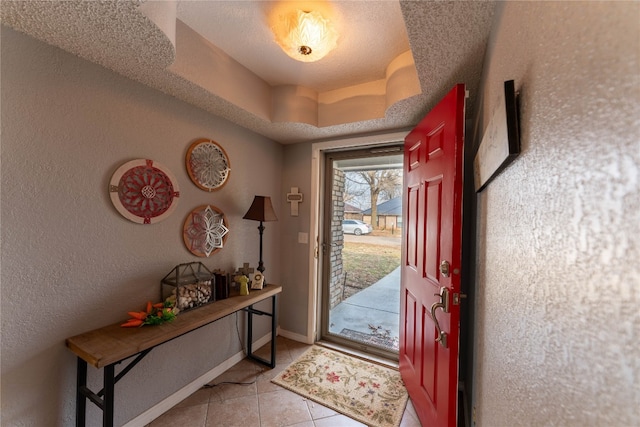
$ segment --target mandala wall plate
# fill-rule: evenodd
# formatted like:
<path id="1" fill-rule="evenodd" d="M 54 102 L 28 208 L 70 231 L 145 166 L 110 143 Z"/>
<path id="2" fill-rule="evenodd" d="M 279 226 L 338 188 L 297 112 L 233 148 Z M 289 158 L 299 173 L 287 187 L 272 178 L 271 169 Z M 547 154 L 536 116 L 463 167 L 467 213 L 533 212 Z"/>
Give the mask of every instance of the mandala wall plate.
<path id="1" fill-rule="evenodd" d="M 137 159 L 128 162 L 119 167 L 114 173 L 110 182 L 109 191 L 112 202 L 119 213 L 131 221 L 142 224 L 152 224 L 163 220 L 169 216 L 177 206 L 177 200 L 179 193 L 177 181 L 171 172 L 165 167 L 157 162 L 147 159 Z"/>
<path id="2" fill-rule="evenodd" d="M 201 257 L 208 257 L 219 251 L 223 246 L 226 241 L 229 230 L 227 220 L 223 212 L 215 206 L 207 205 L 203 205 L 194 209 L 186 218 L 183 229 L 183 240 L 188 250 L 195 255 Z"/>
<path id="3" fill-rule="evenodd" d="M 222 147 L 214 141 L 207 139 L 198 139 L 189 147 L 186 157 L 186 167 L 189 175 L 194 184 L 203 190 L 208 191 L 213 191 L 221 188 L 227 182 L 230 172 L 230 164 L 228 156 Z"/>

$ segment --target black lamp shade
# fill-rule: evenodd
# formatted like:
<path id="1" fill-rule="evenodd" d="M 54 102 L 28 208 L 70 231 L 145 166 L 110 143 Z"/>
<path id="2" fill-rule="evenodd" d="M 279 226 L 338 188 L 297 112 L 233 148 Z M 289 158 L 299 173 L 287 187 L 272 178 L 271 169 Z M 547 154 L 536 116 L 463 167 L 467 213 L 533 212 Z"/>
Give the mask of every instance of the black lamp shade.
<path id="1" fill-rule="evenodd" d="M 270 197 L 266 196 L 255 196 L 252 204 L 247 212 L 243 217 L 243 219 L 246 219 L 264 222 L 273 221 L 277 221 L 276 215 L 273 209 L 272 203 Z"/>

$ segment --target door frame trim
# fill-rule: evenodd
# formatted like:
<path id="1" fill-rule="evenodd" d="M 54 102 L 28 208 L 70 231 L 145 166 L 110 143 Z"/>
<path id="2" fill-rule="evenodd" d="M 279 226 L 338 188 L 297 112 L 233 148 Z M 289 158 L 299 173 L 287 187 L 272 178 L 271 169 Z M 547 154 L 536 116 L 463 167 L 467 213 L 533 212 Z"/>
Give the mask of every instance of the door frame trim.
<path id="1" fill-rule="evenodd" d="M 323 210 L 322 191 L 324 168 L 324 151 L 345 148 L 363 148 L 368 146 L 372 147 L 402 141 L 412 128 L 388 133 L 312 143 L 311 170 L 310 219 L 310 234 L 313 244 L 309 246 L 309 281 L 310 285 L 307 309 L 308 313 L 306 343 L 311 344 L 319 340 L 320 334 L 319 320 L 321 315 L 321 308 L 319 303 L 321 295 L 321 272 L 322 252 L 319 247 L 319 241 L 321 237 L 321 227 L 324 215 Z M 316 259 L 316 250 L 318 254 Z"/>

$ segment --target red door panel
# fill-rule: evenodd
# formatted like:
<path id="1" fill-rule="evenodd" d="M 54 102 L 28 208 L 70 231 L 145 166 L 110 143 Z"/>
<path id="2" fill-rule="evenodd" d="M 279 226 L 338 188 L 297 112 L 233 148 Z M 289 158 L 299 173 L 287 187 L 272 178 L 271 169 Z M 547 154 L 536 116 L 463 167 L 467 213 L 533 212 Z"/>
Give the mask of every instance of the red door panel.
<path id="1" fill-rule="evenodd" d="M 408 204 L 406 211 L 407 218 L 406 222 L 406 228 L 412 230 L 407 234 L 406 245 L 406 264 L 412 268 L 417 270 L 418 262 L 418 255 L 416 242 L 418 233 L 417 227 L 418 207 L 419 187 L 406 188 Z"/>
<path id="2" fill-rule="evenodd" d="M 422 312 L 422 324 L 425 325 L 422 340 L 423 345 L 422 372 L 422 385 L 427 395 L 430 402 L 436 403 L 437 397 L 436 390 L 435 390 L 437 383 L 437 350 L 435 340 L 435 329 L 431 327 L 427 326 L 429 318 L 427 313 L 424 309 Z"/>
<path id="3" fill-rule="evenodd" d="M 425 270 L 424 277 L 429 280 L 431 285 L 435 288 L 434 292 L 439 292 L 439 272 L 440 246 L 440 223 L 442 187 L 442 177 L 437 177 L 436 179 L 425 183 L 426 189 L 426 193 L 424 198 L 426 215 L 425 218 L 430 218 L 424 225 L 426 232 L 423 256 L 423 263 Z"/>
<path id="4" fill-rule="evenodd" d="M 405 248 L 402 265 L 401 302 L 400 371 L 422 425 L 430 427 L 455 426 L 457 417 L 459 306 L 453 304 L 453 295 L 460 292 L 462 209 L 462 170 L 465 85 L 457 85 L 418 125 L 405 139 Z"/>
<path id="5" fill-rule="evenodd" d="M 403 350 L 404 359 L 405 358 L 410 361 L 411 365 L 415 364 L 416 348 L 416 317 L 417 313 L 416 310 L 418 306 L 415 298 L 409 293 L 403 299 L 406 303 L 406 316 L 404 325 L 405 325 L 404 335 L 406 336 L 406 344 Z"/>

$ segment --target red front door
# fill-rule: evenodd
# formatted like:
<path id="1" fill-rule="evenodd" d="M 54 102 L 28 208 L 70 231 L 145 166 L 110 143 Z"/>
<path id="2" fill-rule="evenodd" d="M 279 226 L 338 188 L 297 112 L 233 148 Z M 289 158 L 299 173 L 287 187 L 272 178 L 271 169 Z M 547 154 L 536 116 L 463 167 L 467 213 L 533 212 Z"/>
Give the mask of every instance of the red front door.
<path id="1" fill-rule="evenodd" d="M 457 417 L 459 310 L 462 220 L 464 115 L 465 87 L 460 83 L 450 91 L 405 139 L 404 161 L 405 211 L 405 244 L 402 262 L 399 365 L 400 371 L 422 425 L 426 427 L 455 426 Z"/>

